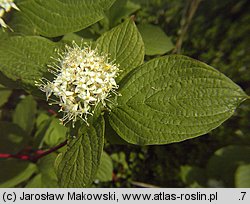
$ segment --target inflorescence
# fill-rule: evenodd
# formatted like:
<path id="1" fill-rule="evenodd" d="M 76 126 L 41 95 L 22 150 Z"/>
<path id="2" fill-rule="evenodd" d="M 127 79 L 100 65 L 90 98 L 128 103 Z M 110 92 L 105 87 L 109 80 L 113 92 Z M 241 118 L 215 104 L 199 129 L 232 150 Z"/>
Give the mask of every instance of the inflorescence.
<path id="1" fill-rule="evenodd" d="M 106 106 L 106 101 L 111 95 L 111 93 L 117 94 L 116 90 L 118 86 L 115 79 L 118 75 L 119 70 L 117 65 L 109 60 L 108 54 L 99 54 L 97 49 L 92 49 L 89 45 L 79 46 L 73 42 L 73 46 L 67 46 L 64 52 L 59 54 L 60 58 L 56 60 L 60 63 L 54 63 L 49 70 L 54 76 L 53 82 L 44 78 L 37 84 L 42 91 L 46 93 L 47 99 L 48 101 L 52 94 L 57 98 L 52 104 L 57 104 L 61 107 L 60 111 L 64 112 L 64 116 L 61 120 L 64 125 L 70 121 L 74 124 L 79 117 L 87 123 L 88 115 L 93 115 L 95 109 L 98 103 L 101 102 L 103 106 Z"/>

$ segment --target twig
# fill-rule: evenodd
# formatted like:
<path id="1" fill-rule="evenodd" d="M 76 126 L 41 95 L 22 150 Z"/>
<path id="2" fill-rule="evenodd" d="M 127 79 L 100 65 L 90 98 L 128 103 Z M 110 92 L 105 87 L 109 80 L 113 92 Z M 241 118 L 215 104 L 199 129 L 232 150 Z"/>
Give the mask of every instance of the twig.
<path id="1" fill-rule="evenodd" d="M 32 159 L 31 161 L 35 162 L 39 159 L 53 152 L 54 152 L 63 147 L 66 145 L 67 145 L 67 140 L 64 141 L 64 142 L 46 151 L 44 151 L 35 155 L 36 156 L 30 159 Z"/>
<path id="2" fill-rule="evenodd" d="M 175 53 L 179 54 L 181 51 L 182 44 L 185 36 L 190 25 L 193 17 L 201 1 L 202 0 L 189 0 L 189 3 L 187 4 L 186 13 L 187 14 L 183 15 L 181 22 L 185 22 L 181 25 L 180 33 L 179 37 L 176 43 L 175 50 L 174 48 L 173 53 Z"/>
<path id="3" fill-rule="evenodd" d="M 0 158 L 13 158 L 23 160 L 29 160 L 29 156 L 27 155 L 23 155 L 15 154 L 17 155 L 11 154 L 0 153 Z"/>
<path id="4" fill-rule="evenodd" d="M 21 160 L 35 162 L 41 158 L 53 152 L 54 152 L 63 147 L 67 144 L 67 140 L 64 141 L 64 142 L 50 149 L 45 151 L 43 150 L 38 150 L 34 152 L 36 153 L 26 154 L 10 154 L 0 153 L 0 158 L 4 159 L 11 158 L 19 159 Z"/>
<path id="5" fill-rule="evenodd" d="M 157 186 L 150 184 L 145 183 L 136 181 L 130 181 L 131 184 L 139 187 L 150 188 L 159 188 L 161 187 Z"/>

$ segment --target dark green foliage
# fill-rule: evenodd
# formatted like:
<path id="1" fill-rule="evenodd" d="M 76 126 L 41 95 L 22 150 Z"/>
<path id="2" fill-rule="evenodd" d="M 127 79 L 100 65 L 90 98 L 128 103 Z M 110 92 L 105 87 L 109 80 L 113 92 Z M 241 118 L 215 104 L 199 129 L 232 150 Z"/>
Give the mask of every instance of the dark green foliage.
<path id="1" fill-rule="evenodd" d="M 250 109 L 249 99 L 250 91 L 250 55 L 250 25 L 250 4 L 248 0 L 201 1 L 192 19 L 188 20 L 193 1 L 171 0 L 98 0 L 94 5 L 79 1 L 79 5 L 59 4 L 55 1 L 46 1 L 42 9 L 33 16 L 32 12 L 36 11 L 43 0 L 20 0 L 17 4 L 23 12 L 11 12 L 6 21 L 15 32 L 0 29 L 0 154 L 29 155 L 30 161 L 21 161 L 15 158 L 7 159 L 0 158 L 0 187 L 83 187 L 88 186 L 103 187 L 249 187 L 250 157 L 250 131 L 249 127 Z M 112 97 L 108 107 L 111 111 L 97 107 L 97 113 L 89 120 L 91 126 L 78 122 L 75 129 L 60 125 L 58 118 L 62 116 L 56 106 L 48 106 L 34 82 L 43 77 L 51 77 L 47 65 L 53 61 L 51 57 L 58 57 L 56 51 L 73 40 L 79 45 L 82 41 L 90 42 L 101 52 L 109 53 L 111 60 L 115 58 L 122 71 L 118 80 L 122 97 Z M 37 150 L 42 149 L 41 153 L 62 143 L 68 138 L 65 146 L 36 161 Z M 178 55 L 168 55 L 177 51 L 200 61 Z M 206 136 L 186 140 L 203 134 Z M 235 109 L 244 99 L 245 102 Z M 198 61 L 208 63 L 211 67 Z M 225 122 L 231 115 L 235 116 Z M 48 8 L 54 11 L 48 13 Z M 170 56 L 159 57 L 165 54 Z M 182 43 L 178 45 L 180 38 Z M 187 29 L 184 33 L 185 24 Z"/>

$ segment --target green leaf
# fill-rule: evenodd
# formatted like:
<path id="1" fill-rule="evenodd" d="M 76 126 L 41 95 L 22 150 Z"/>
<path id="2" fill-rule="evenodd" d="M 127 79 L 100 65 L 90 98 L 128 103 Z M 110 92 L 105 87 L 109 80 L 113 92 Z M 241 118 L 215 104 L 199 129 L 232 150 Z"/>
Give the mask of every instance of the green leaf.
<path id="1" fill-rule="evenodd" d="M 235 187 L 240 188 L 250 188 L 250 164 L 245 164 L 247 165 L 240 165 L 237 169 L 235 175 Z"/>
<path id="2" fill-rule="evenodd" d="M 40 112 L 37 117 L 36 120 L 36 126 L 38 129 L 40 125 L 41 127 L 42 123 L 44 123 L 46 121 L 51 119 L 51 117 L 44 112 Z"/>
<path id="3" fill-rule="evenodd" d="M 0 128 L 1 132 L 0 141 L 0 152 L 3 153 L 9 153 L 14 154 L 19 152 L 24 146 L 27 141 L 26 140 L 27 136 L 25 132 L 17 125 L 13 123 L 4 121 L 0 121 Z"/>
<path id="4" fill-rule="evenodd" d="M 20 90 L 20 87 L 17 87 L 17 83 L 14 81 L 5 76 L 1 71 L 0 69 L 0 82 L 2 85 L 11 89 L 17 89 L 19 88 Z M 0 66 L 1 68 L 1 64 Z"/>
<path id="5" fill-rule="evenodd" d="M 150 144 L 165 144 L 178 142 L 205 134 L 222 124 L 226 120 L 233 115 L 235 108 L 248 97 L 242 90 L 242 89 L 221 73 L 213 68 L 203 63 L 187 57 L 179 55 L 172 55 L 152 60 L 138 68 L 123 80 L 118 91 L 123 96 L 117 97 L 117 105 L 113 105 L 109 120 L 111 125 L 118 134 L 125 140 L 130 143 L 143 145 Z"/>
<path id="6" fill-rule="evenodd" d="M 31 179 L 25 187 L 28 188 L 58 188 L 58 182 L 57 177 L 55 172 L 54 163 L 57 156 L 57 154 L 56 153 L 52 153 L 48 155 L 39 159 L 37 165 L 39 172 L 35 177 Z"/>
<path id="7" fill-rule="evenodd" d="M 128 0 L 124 10 L 123 11 L 123 15 L 124 17 L 128 16 L 132 14 L 141 8 L 141 5 L 132 1 Z"/>
<path id="8" fill-rule="evenodd" d="M 36 148 L 41 148 L 45 142 L 48 146 L 52 147 L 55 146 L 59 144 L 67 139 L 66 136 L 67 136 L 68 128 L 67 128 L 61 124 L 60 123 L 59 119 L 52 116 L 53 117 L 49 117 L 46 113 L 41 112 L 37 118 L 36 123 L 36 131 L 34 139 L 33 147 Z M 63 149 L 64 148 L 59 148 L 61 149 L 57 151 L 62 151 Z"/>
<path id="9" fill-rule="evenodd" d="M 219 149 L 215 152 L 213 156 L 209 160 L 207 168 L 208 176 L 216 179 L 221 180 L 228 186 L 226 187 L 234 187 L 234 175 L 237 168 L 239 166 L 243 164 L 250 163 L 250 147 L 246 146 L 230 146 Z"/>
<path id="10" fill-rule="evenodd" d="M 44 186 L 42 182 L 42 175 L 40 174 L 38 174 L 30 180 L 25 187 L 26 188 L 44 188 Z"/>
<path id="11" fill-rule="evenodd" d="M 96 177 L 96 179 L 102 182 L 104 182 L 111 181 L 112 179 L 113 168 L 113 164 L 111 159 L 109 155 L 105 152 L 103 152 L 101 158 L 100 165 L 97 172 Z"/>
<path id="12" fill-rule="evenodd" d="M 170 39 L 160 27 L 148 24 L 141 24 L 143 25 L 138 25 L 138 28 L 142 37 L 143 41 L 145 45 L 145 54 L 148 55 L 162 55 L 168 52 L 174 48 L 174 46 Z"/>
<path id="13" fill-rule="evenodd" d="M 37 104 L 33 97 L 30 95 L 28 96 L 27 96 L 23 99 L 21 101 L 17 106 L 14 112 L 13 117 L 13 122 L 23 129 L 27 134 L 28 135 L 30 135 L 35 123 L 35 119 L 37 108 Z"/>
<path id="14" fill-rule="evenodd" d="M 80 35 L 73 33 L 69 33 L 65 35 L 64 36 L 61 41 L 62 42 L 69 43 L 67 44 L 72 44 L 73 40 L 76 44 L 80 45 L 84 43 L 90 43 L 92 40 L 93 42 L 93 40 L 89 38 L 90 39 L 86 38 L 82 38 Z"/>
<path id="15" fill-rule="evenodd" d="M 180 172 L 180 176 L 183 183 L 184 183 L 188 186 L 186 187 L 203 187 L 205 185 L 206 181 L 206 175 L 204 169 L 195 166 L 191 166 L 185 165 L 186 166 L 181 166 Z"/>
<path id="16" fill-rule="evenodd" d="M 34 148 L 39 149 L 43 146 L 44 138 L 45 135 L 50 125 L 53 118 L 48 116 L 48 115 L 42 112 L 42 113 L 39 114 L 36 120 L 36 130 L 34 138 L 33 147 Z"/>
<path id="17" fill-rule="evenodd" d="M 120 23 L 122 19 L 129 17 L 129 15 L 130 15 L 139 9 L 140 9 L 140 5 L 127 0 L 116 0 L 115 2 L 106 13 L 106 15 L 108 19 L 109 23 L 109 27 L 113 27 L 114 26 L 118 23 Z"/>
<path id="18" fill-rule="evenodd" d="M 44 142 L 50 146 L 53 146 L 58 145 L 58 144 L 66 139 L 67 128 L 60 123 L 59 119 L 55 118 L 54 117 L 51 121 L 49 126 L 48 127 L 44 136 Z"/>
<path id="19" fill-rule="evenodd" d="M 105 123 L 105 138 L 110 144 L 121 145 L 129 145 L 129 143 L 122 139 L 114 130 L 111 126 L 109 122 L 108 117 L 107 115 L 104 115 Z"/>
<path id="20" fill-rule="evenodd" d="M 57 154 L 53 153 L 41 158 L 38 162 L 38 168 L 41 174 L 41 179 L 43 187 L 50 188 L 54 188 L 58 187 L 58 182 L 57 177 L 54 166 L 54 163 L 57 156 Z"/>
<path id="21" fill-rule="evenodd" d="M 144 45 L 141 37 L 133 21 L 130 19 L 124 22 L 111 30 L 105 33 L 98 39 L 96 43 L 99 50 L 104 53 L 110 54 L 111 60 L 115 60 L 115 63 L 119 64 L 121 72 L 117 80 L 118 81 L 128 74 L 128 72 L 132 70 L 136 67 L 142 64 L 144 57 Z"/>
<path id="22" fill-rule="evenodd" d="M 37 169 L 35 164 L 29 163 L 24 161 L 13 159 L 10 159 L 6 160 L 0 160 L 1 171 L 0 176 L 0 188 L 7 188 L 14 187 L 19 184 L 25 181 L 31 177 L 36 171 Z"/>
<path id="23" fill-rule="evenodd" d="M 8 100 L 12 92 L 11 90 L 7 88 L 0 84 L 0 107 L 4 105 Z"/>
<path id="24" fill-rule="evenodd" d="M 43 77 L 48 73 L 48 69 L 47 64 L 51 61 L 51 57 L 56 56 L 55 48 L 59 47 L 57 44 L 50 41 L 44 38 L 40 37 L 12 37 L 0 42 L 0 71 L 7 77 L 22 84 L 26 89 L 34 88 L 35 81 L 37 81 Z M 38 90 L 36 86 L 34 90 Z"/>
<path id="25" fill-rule="evenodd" d="M 0 41 L 3 40 L 8 37 L 8 33 L 5 31 L 3 30 L 5 29 L 0 28 Z"/>
<path id="26" fill-rule="evenodd" d="M 13 19 L 10 25 L 15 32 L 20 33 L 32 35 L 40 35 L 48 37 L 54 37 L 73 32 L 78 31 L 91 25 L 102 19 L 104 16 L 104 11 L 106 10 L 113 4 L 114 0 L 97 0 L 93 1 L 71 0 L 66 0 L 62 1 L 54 0 L 47 1 L 41 0 L 24 0 L 16 3 L 19 8 L 22 11 L 13 13 Z"/>
<path id="27" fill-rule="evenodd" d="M 74 138 L 70 138 L 66 151 L 59 155 L 55 163 L 59 184 L 60 187 L 72 187 L 76 188 L 81 187 L 87 187 L 93 180 L 95 178 L 100 161 L 101 155 L 103 149 L 104 137 L 104 119 L 100 116 L 97 121 L 89 126 L 84 125 L 80 129 L 78 135 Z"/>
<path id="28" fill-rule="evenodd" d="M 53 146 L 57 145 L 67 139 L 66 138 L 66 137 L 68 129 L 60 123 L 59 119 L 54 117 L 50 117 L 46 114 L 44 113 L 40 113 L 36 121 L 37 130 L 35 136 L 35 146 L 39 147 L 44 141 L 47 145 L 54 147 Z"/>

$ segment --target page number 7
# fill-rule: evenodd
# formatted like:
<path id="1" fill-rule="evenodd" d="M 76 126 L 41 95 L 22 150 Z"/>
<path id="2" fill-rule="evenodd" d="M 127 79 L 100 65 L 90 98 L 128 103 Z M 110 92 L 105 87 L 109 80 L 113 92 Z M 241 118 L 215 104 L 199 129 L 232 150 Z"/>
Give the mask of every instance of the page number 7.
<path id="1" fill-rule="evenodd" d="M 241 192 L 241 196 L 243 196 L 238 200 L 244 200 L 246 193 L 247 192 Z"/>

